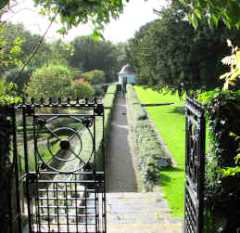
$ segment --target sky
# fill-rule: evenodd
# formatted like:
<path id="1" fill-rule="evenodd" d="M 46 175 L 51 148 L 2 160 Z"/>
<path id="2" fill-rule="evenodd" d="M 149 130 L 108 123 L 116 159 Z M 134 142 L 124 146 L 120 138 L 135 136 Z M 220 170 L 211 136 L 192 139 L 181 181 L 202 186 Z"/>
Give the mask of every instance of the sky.
<path id="1" fill-rule="evenodd" d="M 109 24 L 105 26 L 104 35 L 105 39 L 109 40 L 115 43 L 127 41 L 129 38 L 133 37 L 135 32 L 143 25 L 159 17 L 153 12 L 153 9 L 160 9 L 166 5 L 166 0 L 132 0 L 126 4 L 123 14 L 116 20 L 112 20 Z M 33 4 L 32 0 L 18 0 L 18 4 L 13 10 L 13 12 L 6 14 L 4 17 L 5 20 L 15 23 L 20 23 L 24 24 L 27 29 L 34 33 L 40 34 L 44 33 L 49 24 L 47 17 L 41 16 L 36 9 Z M 46 37 L 47 40 L 52 41 L 58 39 L 63 39 L 68 42 L 78 36 L 86 35 L 91 34 L 92 28 L 90 24 L 81 25 L 69 31 L 68 36 L 67 34 L 64 38 L 56 32 L 61 26 L 57 24 L 53 24 Z"/>

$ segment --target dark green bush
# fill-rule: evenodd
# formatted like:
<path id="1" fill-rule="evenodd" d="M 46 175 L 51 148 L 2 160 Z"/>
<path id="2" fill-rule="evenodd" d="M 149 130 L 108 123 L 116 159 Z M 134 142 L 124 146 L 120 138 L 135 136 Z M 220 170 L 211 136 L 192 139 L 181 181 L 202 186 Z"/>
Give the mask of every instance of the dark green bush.
<path id="1" fill-rule="evenodd" d="M 206 168 L 206 183 L 205 187 L 206 201 L 206 205 L 205 214 L 208 228 L 205 232 L 210 232 L 229 233 L 236 232 L 240 225 L 239 221 L 240 217 L 240 212 L 238 206 L 240 206 L 240 169 L 239 165 L 240 151 L 240 92 L 214 90 L 216 91 L 213 91 L 201 94 L 199 98 L 206 105 L 209 133 L 209 150 L 207 155 Z"/>

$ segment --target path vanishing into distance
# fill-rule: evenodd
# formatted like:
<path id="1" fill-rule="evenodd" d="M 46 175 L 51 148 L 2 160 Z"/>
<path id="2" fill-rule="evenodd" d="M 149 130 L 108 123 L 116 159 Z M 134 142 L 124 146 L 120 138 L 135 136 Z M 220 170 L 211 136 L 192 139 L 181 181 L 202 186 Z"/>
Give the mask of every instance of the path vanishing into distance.
<path id="1" fill-rule="evenodd" d="M 113 114 L 111 134 L 107 149 L 106 170 L 107 205 L 107 232 L 110 233 L 182 233 L 182 220 L 172 218 L 166 201 L 165 201 L 161 192 L 137 192 L 136 165 L 137 167 L 136 156 L 131 152 L 128 137 L 128 132 L 127 111 L 125 98 L 119 95 L 117 98 Z"/>

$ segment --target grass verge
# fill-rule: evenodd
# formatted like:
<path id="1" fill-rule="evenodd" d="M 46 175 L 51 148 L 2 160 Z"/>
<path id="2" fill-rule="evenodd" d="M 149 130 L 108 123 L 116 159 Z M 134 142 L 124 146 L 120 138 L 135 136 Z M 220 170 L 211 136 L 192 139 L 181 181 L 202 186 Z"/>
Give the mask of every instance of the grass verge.
<path id="1" fill-rule="evenodd" d="M 176 168 L 172 168 L 162 169 L 160 172 L 160 183 L 162 187 L 164 193 L 170 207 L 172 211 L 172 215 L 176 217 L 183 217 L 184 203 L 184 183 L 185 151 L 185 125 L 184 106 L 184 102 L 175 94 L 168 93 L 164 94 L 153 90 L 148 88 L 146 89 L 140 86 L 136 86 L 135 89 L 139 98 L 142 103 L 153 103 L 172 102 L 175 104 L 168 106 L 152 107 L 146 108 L 152 121 L 154 122 L 164 142 L 168 148 L 174 159 L 177 165 Z"/>

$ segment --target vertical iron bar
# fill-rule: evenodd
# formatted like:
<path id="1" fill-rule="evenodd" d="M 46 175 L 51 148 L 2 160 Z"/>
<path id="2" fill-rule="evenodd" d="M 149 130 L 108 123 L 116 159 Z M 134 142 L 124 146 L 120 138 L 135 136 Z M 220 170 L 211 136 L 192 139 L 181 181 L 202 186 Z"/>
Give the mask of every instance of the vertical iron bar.
<path id="1" fill-rule="evenodd" d="M 40 208 L 42 200 L 40 200 L 39 185 L 39 180 L 38 182 L 39 176 L 39 166 L 38 161 L 37 148 L 38 138 L 36 132 L 36 126 L 37 122 L 36 121 L 36 117 L 34 113 L 33 116 L 32 123 L 33 127 L 33 131 L 34 147 L 34 151 L 35 169 L 35 177 L 34 177 L 36 182 L 33 183 L 36 185 L 36 195 L 35 200 L 37 211 L 37 216 L 38 222 L 37 220 L 38 228 L 39 232 L 41 232 L 41 227 L 42 229 L 41 222 L 41 212 L 45 211 L 44 210 L 44 208 Z M 34 112 L 35 114 L 35 111 Z"/>
<path id="2" fill-rule="evenodd" d="M 37 211 L 37 213 L 36 213 L 38 217 L 37 216 L 38 222 L 37 221 L 38 226 L 38 232 L 41 233 L 41 227 L 42 229 L 41 222 L 41 215 L 40 211 L 41 207 L 40 209 L 41 204 L 39 198 L 39 189 L 38 178 L 37 178 L 34 183 L 36 186 L 36 193 L 37 191 L 35 199 Z"/>
<path id="3" fill-rule="evenodd" d="M 60 224 L 59 207 L 59 196 L 58 189 L 58 185 L 59 184 L 55 183 L 55 189 L 57 201 L 57 207 L 56 205 L 57 211 L 57 219 L 58 233 L 60 233 L 60 227 L 61 229 Z"/>
<path id="4" fill-rule="evenodd" d="M 95 211 L 94 215 L 95 219 L 94 225 L 95 223 L 95 231 L 96 233 L 98 232 L 97 219 L 97 202 L 96 187 L 97 183 L 96 181 L 97 177 L 96 176 L 97 164 L 97 160 L 96 156 L 97 158 L 96 149 L 96 124 L 97 118 L 98 117 L 94 116 L 93 128 L 94 134 L 94 143 L 93 147 L 94 153 L 94 166 L 93 175 L 94 187 L 93 191 L 94 189 L 94 203 Z"/>
<path id="5" fill-rule="evenodd" d="M 188 127 L 189 129 L 188 122 L 188 116 L 189 118 L 188 111 L 189 111 L 187 106 L 185 106 L 185 175 L 186 177 L 188 166 L 187 167 L 188 161 L 188 148 L 189 136 Z M 189 231 L 185 232 L 188 226 L 187 221 L 187 209 L 186 209 L 188 204 L 187 201 L 187 194 L 188 196 L 187 189 L 187 178 L 185 182 L 184 193 L 184 233 L 186 233 Z"/>
<path id="6" fill-rule="evenodd" d="M 28 213 L 28 214 L 29 232 L 31 233 L 33 232 L 32 225 L 32 220 L 31 203 L 31 199 L 29 187 L 30 180 L 29 179 L 29 172 L 28 155 L 28 144 L 27 133 L 26 116 L 26 105 L 24 105 L 22 109 L 22 113 L 23 127 L 23 133 L 24 151 L 24 160 L 26 179 L 26 193 L 27 197 Z"/>
<path id="7" fill-rule="evenodd" d="M 203 232 L 204 220 L 203 211 L 204 213 L 204 180 L 205 162 L 205 148 L 206 140 L 205 142 L 206 132 L 206 124 L 205 120 L 204 111 L 202 110 L 201 116 L 199 120 L 200 122 L 200 168 L 199 166 L 200 172 L 200 177 L 198 190 L 199 206 L 199 220 L 198 218 L 199 224 L 199 229 L 198 233 L 202 233 Z"/>
<path id="8" fill-rule="evenodd" d="M 68 190 L 67 185 L 69 184 L 65 183 L 65 188 L 66 194 L 65 201 L 66 205 L 66 209 L 67 223 L 67 232 L 69 232 L 70 231 L 69 226 L 69 216 L 68 201 Z"/>
<path id="9" fill-rule="evenodd" d="M 47 209 L 48 221 L 47 219 L 48 223 L 48 229 L 49 233 L 51 232 L 50 219 L 50 214 L 49 205 L 50 207 L 49 198 L 49 188 L 47 185 Z"/>
<path id="10" fill-rule="evenodd" d="M 75 198 L 75 204 L 76 218 L 76 229 L 77 233 L 79 233 L 79 228 L 78 213 L 78 203 L 77 199 L 78 195 L 77 190 L 77 184 L 76 180 L 77 182 L 77 176 L 75 172 L 74 176 L 75 180 L 74 184 L 75 192 L 74 191 L 75 195 L 74 194 Z"/>
<path id="11" fill-rule="evenodd" d="M 17 134 L 16 130 L 17 125 L 16 118 L 16 112 L 15 105 L 12 105 L 11 109 L 12 113 L 12 120 L 13 138 L 13 157 L 15 169 L 15 177 L 16 187 L 17 211 L 18 230 L 19 233 L 22 233 L 22 228 L 21 213 L 20 194 L 19 175 L 19 163 L 21 163 L 22 162 L 18 160 L 17 141 Z"/>
<path id="12" fill-rule="evenodd" d="M 102 229 L 104 233 L 107 231 L 106 228 L 107 224 L 106 205 L 106 178 L 105 174 L 106 168 L 106 162 L 105 145 L 105 111 L 103 111 L 102 121 L 103 133 L 103 137 L 102 142 L 103 140 L 102 146 L 103 162 L 103 183 L 104 181 L 103 188 L 103 208 L 102 212 L 103 216 L 102 215 L 103 221 L 103 229 Z"/>
<path id="13" fill-rule="evenodd" d="M 84 197 L 85 201 L 84 199 L 85 211 L 84 209 L 85 217 L 85 229 L 86 233 L 88 233 L 88 220 L 87 205 L 87 195 L 86 184 L 84 187 Z"/>

